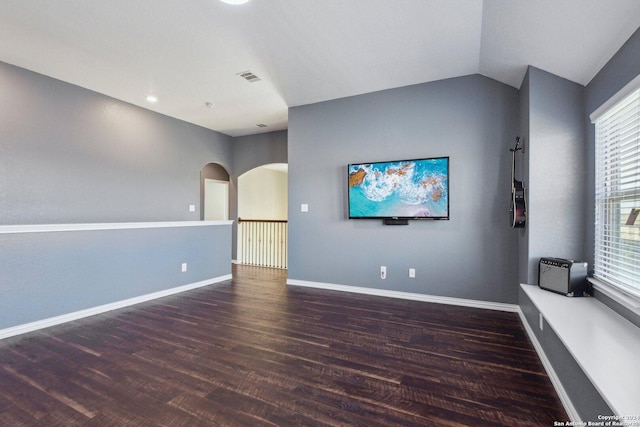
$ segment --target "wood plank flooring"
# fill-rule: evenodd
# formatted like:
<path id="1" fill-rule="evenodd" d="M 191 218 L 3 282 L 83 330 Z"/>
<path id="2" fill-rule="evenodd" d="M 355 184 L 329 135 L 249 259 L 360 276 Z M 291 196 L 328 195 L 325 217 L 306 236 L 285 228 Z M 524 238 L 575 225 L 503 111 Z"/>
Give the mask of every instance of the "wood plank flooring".
<path id="1" fill-rule="evenodd" d="M 285 286 L 286 271 L 234 265 L 234 280 L 44 330 L 0 341 L 0 426 L 325 426 L 348 425 L 371 426 L 551 426 L 555 420 L 567 421 L 566 415 L 516 314 Z"/>

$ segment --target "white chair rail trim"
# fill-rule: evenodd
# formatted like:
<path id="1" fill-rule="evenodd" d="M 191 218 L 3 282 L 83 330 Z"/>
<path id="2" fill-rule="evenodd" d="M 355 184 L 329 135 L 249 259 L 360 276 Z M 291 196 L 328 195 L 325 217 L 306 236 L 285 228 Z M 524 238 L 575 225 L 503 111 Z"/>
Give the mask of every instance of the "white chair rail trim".
<path id="1" fill-rule="evenodd" d="M 234 221 L 229 220 L 225 221 L 182 221 L 160 222 L 133 222 L 111 223 L 94 223 L 60 224 L 6 225 L 0 225 L 0 234 L 40 233 L 53 232 L 84 231 L 131 229 L 161 228 L 184 227 L 206 226 L 227 225 L 231 225 Z"/>

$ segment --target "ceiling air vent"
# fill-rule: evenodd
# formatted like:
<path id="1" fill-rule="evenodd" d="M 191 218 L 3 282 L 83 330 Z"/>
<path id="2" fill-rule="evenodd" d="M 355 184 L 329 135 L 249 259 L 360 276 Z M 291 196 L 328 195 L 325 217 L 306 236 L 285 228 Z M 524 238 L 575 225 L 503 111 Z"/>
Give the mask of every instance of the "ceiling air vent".
<path id="1" fill-rule="evenodd" d="M 268 125 L 264 124 L 260 123 L 262 124 L 258 124 L 255 126 L 262 128 L 266 128 L 267 126 Z"/>
<path id="2" fill-rule="evenodd" d="M 236 74 L 248 81 L 252 83 L 260 81 L 261 79 L 254 74 L 254 73 L 250 71 L 247 71 Z"/>

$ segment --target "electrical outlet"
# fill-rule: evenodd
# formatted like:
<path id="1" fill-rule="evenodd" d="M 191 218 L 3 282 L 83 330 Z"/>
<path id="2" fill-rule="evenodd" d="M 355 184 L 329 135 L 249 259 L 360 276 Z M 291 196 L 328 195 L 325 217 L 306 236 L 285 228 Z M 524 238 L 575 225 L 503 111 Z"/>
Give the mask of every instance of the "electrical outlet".
<path id="1" fill-rule="evenodd" d="M 182 263 L 181 267 L 181 271 L 184 272 L 188 271 L 187 270 L 187 263 Z"/>
<path id="2" fill-rule="evenodd" d="M 380 275 L 381 279 L 386 279 L 387 272 L 386 270 L 386 266 L 381 266 L 380 269 Z"/>
<path id="3" fill-rule="evenodd" d="M 539 313 L 539 327 L 542 332 L 543 329 L 544 320 L 542 314 L 542 313 Z"/>
<path id="4" fill-rule="evenodd" d="M 409 278 L 415 278 L 416 276 L 415 277 L 416 272 L 414 268 L 409 268 Z"/>
<path id="5" fill-rule="evenodd" d="M 194 205 L 189 205 L 189 212 L 195 212 L 196 208 L 196 206 Z"/>

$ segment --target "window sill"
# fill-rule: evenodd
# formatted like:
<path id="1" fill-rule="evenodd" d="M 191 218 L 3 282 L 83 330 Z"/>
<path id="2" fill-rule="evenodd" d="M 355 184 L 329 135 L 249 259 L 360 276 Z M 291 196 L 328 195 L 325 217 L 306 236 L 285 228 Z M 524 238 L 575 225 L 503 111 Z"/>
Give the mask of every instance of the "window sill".
<path id="1" fill-rule="evenodd" d="M 640 366 L 637 362 L 640 351 L 640 329 L 605 305 L 594 298 L 570 298 L 541 289 L 534 285 L 521 285 L 522 289 L 544 319 L 543 330 L 549 327 L 554 332 L 610 408 L 618 415 L 640 415 L 640 402 L 637 398 L 640 394 Z"/>
<path id="2" fill-rule="evenodd" d="M 605 295 L 636 315 L 640 317 L 640 299 L 631 295 L 625 293 L 595 278 L 590 277 L 588 280 L 595 290 Z"/>

